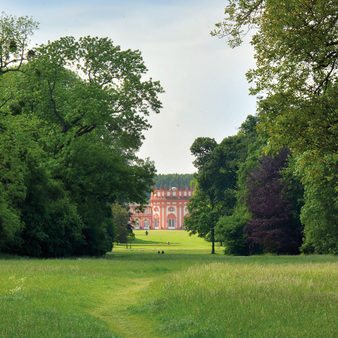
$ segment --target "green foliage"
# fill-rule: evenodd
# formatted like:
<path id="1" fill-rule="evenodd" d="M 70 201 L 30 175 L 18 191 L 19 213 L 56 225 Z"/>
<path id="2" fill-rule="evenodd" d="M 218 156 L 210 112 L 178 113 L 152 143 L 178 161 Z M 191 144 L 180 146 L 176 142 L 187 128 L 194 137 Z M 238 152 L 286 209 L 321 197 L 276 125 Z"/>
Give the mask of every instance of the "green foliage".
<path id="1" fill-rule="evenodd" d="M 195 164 L 199 172 L 195 175 L 197 183 L 197 188 L 195 193 L 188 206 L 190 216 L 185 219 L 185 225 L 190 232 L 196 233 L 211 240 L 217 238 L 217 240 L 228 243 L 227 247 L 228 252 L 234 254 L 237 247 L 238 249 L 237 255 L 246 253 L 243 230 L 245 223 L 243 219 L 247 219 L 247 212 L 243 217 L 239 223 L 237 217 L 229 218 L 240 204 L 240 211 L 245 210 L 242 199 L 244 195 L 246 176 L 247 171 L 251 165 L 247 164 L 244 170 L 244 164 L 248 155 L 248 148 L 258 143 L 257 139 L 256 126 L 258 121 L 256 117 L 249 115 L 246 120 L 241 126 L 238 135 L 227 137 L 218 145 L 213 139 L 205 138 L 197 138 L 191 148 L 192 153 L 196 157 Z M 239 177 L 243 181 L 240 185 L 238 181 Z M 242 226 L 241 230 L 238 224 Z"/>
<path id="2" fill-rule="evenodd" d="M 15 209 L 10 207 L 8 203 L 5 198 L 5 193 L 1 184 L 0 186 L 0 249 L 1 251 L 6 248 L 14 242 L 15 236 L 22 228 L 20 217 Z"/>
<path id="3" fill-rule="evenodd" d="M 194 179 L 193 174 L 179 174 L 175 173 L 177 174 L 157 174 L 154 179 L 154 182 L 157 187 L 158 188 L 163 187 L 166 185 L 167 187 L 172 186 L 179 187 L 184 186 L 191 186 L 192 180 Z"/>
<path id="4" fill-rule="evenodd" d="M 18 17 L 6 15 L 3 11 L 0 16 L 0 76 L 7 72 L 18 71 L 24 62 L 29 37 L 38 28 L 38 23 L 31 18 L 27 17 Z"/>
<path id="5" fill-rule="evenodd" d="M 338 235 L 338 210 L 337 187 L 337 176 L 336 172 L 338 156 L 327 154 L 318 163 L 317 154 L 306 152 L 296 158 L 295 167 L 295 173 L 304 185 L 304 205 L 301 210 L 301 220 L 304 225 L 305 242 L 302 248 L 305 253 L 315 252 L 318 253 L 327 253 L 338 254 L 338 245 L 337 241 Z"/>
<path id="6" fill-rule="evenodd" d="M 225 250 L 225 254 L 238 255 L 247 255 L 249 252 L 246 242 L 246 236 L 244 232 L 244 229 L 248 222 L 252 217 L 247 208 L 246 202 L 247 186 L 248 175 L 253 170 L 259 166 L 259 159 L 261 156 L 265 143 L 263 139 L 257 136 L 255 129 L 257 123 L 257 119 L 249 115 L 246 121 L 241 126 L 239 133 L 243 133 L 242 141 L 247 147 L 247 154 L 245 160 L 238 164 L 236 189 L 234 189 L 235 197 L 235 204 L 233 207 L 233 212 L 221 217 L 216 227 L 216 236 L 224 242 Z"/>
<path id="7" fill-rule="evenodd" d="M 26 178 L 27 194 L 21 210 L 21 218 L 25 225 L 24 229 L 21 235 L 23 242 L 20 247 L 14 246 L 14 252 L 30 256 L 43 257 L 58 257 L 74 255 L 81 253 L 80 248 L 84 243 L 82 231 L 83 231 L 83 224 L 81 218 L 77 212 L 76 205 L 71 203 L 67 195 L 60 182 L 50 178 L 44 167 L 39 167 L 39 163 L 33 160 L 29 159 L 28 165 L 29 173 Z"/>
<path id="8" fill-rule="evenodd" d="M 231 215 L 227 216 L 223 216 L 219 218 L 216 229 L 216 233 L 220 239 L 221 238 L 224 243 L 225 251 L 224 249 L 225 254 L 234 255 L 248 255 L 248 249 L 246 241 L 246 236 L 244 232 L 244 229 L 247 223 L 251 216 L 244 206 L 241 208 L 237 207 Z"/>
<path id="9" fill-rule="evenodd" d="M 284 1 L 246 0 L 231 0 L 226 7 L 224 21 L 217 24 L 213 34 L 222 37 L 227 37 L 232 47 L 239 45 L 246 30 L 251 28 L 255 28 L 251 43 L 254 47 L 257 67 L 247 73 L 248 80 L 252 83 L 251 94 L 261 94 L 258 103 L 260 123 L 258 127 L 260 134 L 268 138 L 266 151 L 276 153 L 283 148 L 288 148 L 299 161 L 295 169 L 298 177 L 304 186 L 305 194 L 305 204 L 301 212 L 301 219 L 305 228 L 305 248 L 316 247 L 316 252 L 328 252 L 337 251 L 333 244 L 336 240 L 336 227 L 331 225 L 337 221 L 324 212 L 332 209 L 332 215 L 336 214 L 336 194 L 338 183 L 335 157 L 337 149 L 336 145 L 338 133 L 337 114 L 337 31 L 338 5 L 336 1 L 321 0 L 317 1 L 291 0 Z M 313 181 L 308 177 L 316 177 Z"/>
<path id="10" fill-rule="evenodd" d="M 115 242 L 118 243 L 127 243 L 131 241 L 135 236 L 132 229 L 131 225 L 129 223 L 130 216 L 127 209 L 117 203 L 114 203 L 112 207 L 113 221 L 115 232 L 116 233 L 115 238 Z"/>
<path id="11" fill-rule="evenodd" d="M 157 114 L 162 106 L 158 96 L 163 90 L 159 83 L 145 77 L 147 71 L 139 51 L 123 50 L 107 38 L 84 37 L 77 40 L 72 37 L 65 37 L 33 49 L 26 63 L 15 68 L 8 68 L 4 62 L 0 80 L 0 101 L 1 127 L 0 160 L 1 222 L 8 224 L 2 226 L 3 240 L 0 244 L 0 250 L 35 256 L 100 255 L 111 250 L 114 234 L 111 205 L 114 201 L 144 203 L 152 186 L 155 169 L 152 162 L 139 159 L 136 154 L 142 143 L 144 130 L 150 127 L 147 117 L 152 110 Z M 22 35 L 21 28 L 26 31 L 26 39 L 32 32 L 34 23 L 28 19 L 2 16 L 7 19 L 1 21 L 0 32 L 4 37 L 10 30 L 13 37 L 19 40 Z M 8 49 L 6 40 L 0 39 L 2 50 Z M 15 40 L 17 48 L 23 48 L 20 41 Z M 11 44 L 13 52 L 8 58 L 15 56 L 14 44 Z M 26 26 L 20 26 L 18 22 L 25 22 Z"/>
<path id="12" fill-rule="evenodd" d="M 206 237 L 210 236 L 213 226 L 217 220 L 217 214 L 213 211 L 208 195 L 198 188 L 197 188 L 195 192 L 193 197 L 189 201 L 189 203 L 187 207 L 190 215 L 185 217 L 184 221 L 184 225 L 188 231 L 192 234 L 197 234 L 201 237 Z"/>
<path id="13" fill-rule="evenodd" d="M 246 158 L 249 144 L 256 138 L 256 134 L 255 127 L 258 120 L 250 114 L 237 135 L 225 138 L 220 144 L 217 144 L 214 139 L 206 138 L 197 138 L 191 148 L 191 152 L 196 158 L 194 163 L 199 172 L 195 175 L 197 183 L 197 189 L 188 206 L 190 216 L 185 218 L 185 225 L 187 229 L 193 233 L 197 233 L 203 237 L 209 238 L 213 243 L 214 249 L 215 231 L 216 228 L 216 239 L 223 241 L 227 238 L 233 238 L 233 231 L 227 235 L 224 234 L 231 228 L 224 226 L 224 218 L 221 222 L 217 229 L 218 220 L 223 216 L 228 216 L 232 214 L 237 202 L 237 184 L 239 168 Z M 243 231 L 241 234 L 237 230 L 234 232 L 240 236 L 239 241 L 243 241 Z"/>

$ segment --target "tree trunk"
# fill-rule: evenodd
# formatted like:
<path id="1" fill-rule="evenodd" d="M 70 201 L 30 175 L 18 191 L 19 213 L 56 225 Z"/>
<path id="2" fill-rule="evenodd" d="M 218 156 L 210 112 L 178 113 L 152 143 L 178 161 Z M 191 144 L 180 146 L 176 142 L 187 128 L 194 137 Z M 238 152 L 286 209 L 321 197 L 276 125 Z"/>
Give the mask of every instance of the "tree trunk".
<path id="1" fill-rule="evenodd" d="M 212 249 L 211 254 L 215 254 L 215 239 L 214 232 L 214 228 L 211 229 L 211 233 Z"/>

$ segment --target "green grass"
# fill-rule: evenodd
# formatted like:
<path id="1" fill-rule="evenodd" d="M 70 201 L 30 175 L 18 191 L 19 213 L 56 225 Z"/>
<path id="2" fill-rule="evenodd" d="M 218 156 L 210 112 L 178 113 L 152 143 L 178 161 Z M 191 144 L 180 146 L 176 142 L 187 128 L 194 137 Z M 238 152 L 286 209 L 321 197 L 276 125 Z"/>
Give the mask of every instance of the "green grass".
<path id="1" fill-rule="evenodd" d="M 144 251 L 157 253 L 159 249 L 162 253 L 162 249 L 166 253 L 186 253 L 199 254 L 203 253 L 206 254 L 211 252 L 211 243 L 207 242 L 206 240 L 195 235 L 189 236 L 188 232 L 184 231 L 162 230 L 158 231 L 154 230 L 148 230 L 148 236 L 145 230 L 135 230 L 136 237 L 132 244 L 132 250 L 139 252 Z M 222 249 L 216 243 L 216 249 L 218 253 L 223 253 Z M 123 249 L 125 245 L 121 245 L 116 248 L 119 249 Z"/>
<path id="2" fill-rule="evenodd" d="M 198 337 L 336 337 L 338 332 L 337 317 L 337 304 L 338 258 L 333 256 L 280 256 L 226 257 L 219 247 L 216 255 L 210 255 L 210 244 L 195 236 L 189 237 L 184 231 L 150 231 L 147 237 L 144 231 L 137 231 L 137 239 L 130 250 L 120 246 L 115 247 L 112 253 L 103 258 L 59 259 L 42 260 L 0 256 L 0 337 Z M 164 250 L 165 254 L 157 254 L 158 250 Z"/>

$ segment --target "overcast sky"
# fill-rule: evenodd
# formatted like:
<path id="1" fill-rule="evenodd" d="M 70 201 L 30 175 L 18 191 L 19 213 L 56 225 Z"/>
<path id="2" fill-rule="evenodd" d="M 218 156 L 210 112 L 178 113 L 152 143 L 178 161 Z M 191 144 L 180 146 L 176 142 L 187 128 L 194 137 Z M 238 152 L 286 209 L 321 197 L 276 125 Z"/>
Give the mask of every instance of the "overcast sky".
<path id="1" fill-rule="evenodd" d="M 237 49 L 232 49 L 226 45 L 225 41 L 209 36 L 214 24 L 222 19 L 226 1 L 222 0 L 94 0 L 61 0 L 57 1 L 37 0 L 0 0 L 0 11 L 18 16 L 25 15 L 33 16 L 41 25 L 33 37 L 32 43 L 42 43 L 67 35 L 79 37 L 84 35 L 107 36 L 124 49 L 128 48 L 141 50 L 146 65 L 152 78 L 160 81 L 165 90 L 161 97 L 163 108 L 160 114 L 149 116 L 153 128 L 145 133 L 146 139 L 139 154 L 143 158 L 148 157 L 155 162 L 158 173 L 191 173 L 196 171 L 192 163 L 193 158 L 190 154 L 190 146 L 197 137 L 214 137 L 218 143 L 226 136 L 234 135 L 248 114 L 255 114 L 255 98 L 248 95 L 248 84 L 245 77 L 246 70 L 254 66 L 252 46 L 247 42 Z"/>

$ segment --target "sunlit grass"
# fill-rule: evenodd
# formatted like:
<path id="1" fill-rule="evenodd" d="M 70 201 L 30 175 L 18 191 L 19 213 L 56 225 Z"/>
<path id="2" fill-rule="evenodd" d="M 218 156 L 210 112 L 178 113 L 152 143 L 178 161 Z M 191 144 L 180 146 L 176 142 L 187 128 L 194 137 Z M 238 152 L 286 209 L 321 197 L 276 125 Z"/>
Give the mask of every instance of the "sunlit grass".
<path id="1" fill-rule="evenodd" d="M 9 256 L 0 256 L 0 337 L 216 337 L 333 337 L 338 329 L 336 321 L 337 313 L 337 258 L 333 256 L 306 256 L 292 257 L 284 256 L 228 257 L 223 255 L 220 247 L 217 255 L 210 255 L 211 244 L 196 236 L 190 237 L 184 231 L 151 231 L 147 237 L 144 231 L 137 231 L 137 239 L 130 250 L 122 246 L 116 248 L 104 258 L 58 259 L 39 260 Z M 163 249 L 165 254 L 156 254 Z"/>
<path id="2" fill-rule="evenodd" d="M 167 253 L 180 253 L 178 252 L 187 253 L 211 253 L 211 243 L 202 238 L 201 238 L 196 235 L 189 235 L 189 233 L 185 231 L 161 230 L 147 230 L 148 236 L 145 230 L 135 230 L 136 238 L 131 244 L 131 249 L 135 251 L 158 252 L 163 250 Z M 216 243 L 216 253 L 223 253 L 224 248 L 220 248 L 219 243 Z M 122 253 L 126 247 L 125 245 L 119 245 L 113 250 L 122 250 Z"/>
<path id="3" fill-rule="evenodd" d="M 337 264 L 328 263 L 320 264 L 302 264 L 302 258 L 294 260 L 294 264 L 262 264 L 254 258 L 248 263 L 235 264 L 225 263 L 215 263 L 204 265 L 195 265 L 184 271 L 171 274 L 149 289 L 143 300 L 143 304 L 133 308 L 135 312 L 146 312 L 153 318 L 158 320 L 162 323 L 160 327 L 163 334 L 175 337 L 326 337 L 336 337 L 338 327 L 337 322 L 338 315 L 337 300 L 338 291 L 337 287 L 338 273 Z M 275 257 L 276 262 L 280 257 Z"/>

